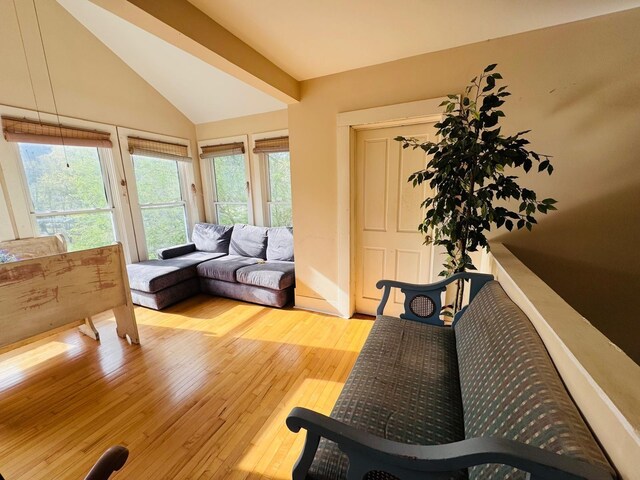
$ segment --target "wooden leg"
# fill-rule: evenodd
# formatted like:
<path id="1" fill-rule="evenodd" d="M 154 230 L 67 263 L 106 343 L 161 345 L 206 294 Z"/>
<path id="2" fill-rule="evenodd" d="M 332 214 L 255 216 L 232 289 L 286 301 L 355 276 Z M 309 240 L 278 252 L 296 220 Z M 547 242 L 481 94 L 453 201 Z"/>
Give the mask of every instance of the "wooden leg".
<path id="1" fill-rule="evenodd" d="M 84 334 L 97 341 L 101 340 L 100 339 L 99 333 L 95 326 L 91 317 L 85 317 L 85 324 L 78 327 L 79 331 Z"/>
<path id="2" fill-rule="evenodd" d="M 137 325 L 132 304 L 123 305 L 113 308 L 114 315 L 116 320 L 117 330 L 118 337 L 125 338 L 128 336 L 132 344 L 138 344 L 140 343 Z"/>

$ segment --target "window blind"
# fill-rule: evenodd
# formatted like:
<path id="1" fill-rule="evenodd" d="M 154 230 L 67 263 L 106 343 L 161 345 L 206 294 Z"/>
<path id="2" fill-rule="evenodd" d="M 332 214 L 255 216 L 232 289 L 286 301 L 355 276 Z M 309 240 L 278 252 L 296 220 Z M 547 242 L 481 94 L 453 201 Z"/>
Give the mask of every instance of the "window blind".
<path id="1" fill-rule="evenodd" d="M 109 133 L 95 130 L 90 130 L 50 123 L 41 122 L 33 120 L 1 116 L 4 135 L 5 139 L 9 142 L 16 142 L 55 145 L 76 146 L 82 146 L 106 148 L 111 148 L 112 144 Z"/>
<path id="2" fill-rule="evenodd" d="M 201 147 L 202 152 L 199 158 L 206 159 L 216 157 L 233 155 L 244 154 L 245 150 L 244 143 L 242 142 L 236 142 L 232 143 L 206 146 Z"/>
<path id="3" fill-rule="evenodd" d="M 289 136 L 280 137 L 261 139 L 255 141 L 255 147 L 253 150 L 254 153 L 267 153 L 284 152 L 289 151 Z"/>
<path id="4" fill-rule="evenodd" d="M 188 147 L 185 145 L 154 140 L 137 137 L 128 137 L 128 145 L 130 154 L 135 155 L 146 156 L 186 162 L 191 162 L 191 159 L 188 155 Z"/>

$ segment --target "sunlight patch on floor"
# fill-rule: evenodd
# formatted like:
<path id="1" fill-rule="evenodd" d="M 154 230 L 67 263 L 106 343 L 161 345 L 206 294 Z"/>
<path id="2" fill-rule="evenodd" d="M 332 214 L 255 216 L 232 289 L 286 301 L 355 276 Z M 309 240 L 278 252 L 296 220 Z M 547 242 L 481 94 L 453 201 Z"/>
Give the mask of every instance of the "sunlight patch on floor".
<path id="1" fill-rule="evenodd" d="M 251 441 L 251 446 L 236 465 L 236 470 L 260 474 L 269 479 L 286 479 L 291 478 L 291 468 L 302 449 L 305 435 L 304 430 L 296 434 L 288 430 L 285 421 L 292 409 L 297 406 L 313 409 L 321 405 L 334 404 L 345 382 L 340 382 L 310 378 L 304 378 L 297 387 L 293 386 L 290 392 L 274 410 L 270 417 L 264 422 L 264 426 Z"/>
<path id="2" fill-rule="evenodd" d="M 247 305 L 242 304 L 221 310 L 219 315 L 215 315 L 204 318 L 184 315 L 177 312 L 162 312 L 162 316 L 158 312 L 137 308 L 136 315 L 137 324 L 156 327 L 163 327 L 181 330 L 199 331 L 207 334 L 211 336 L 220 337 L 225 335 L 235 328 L 238 328 L 258 314 L 265 311 L 265 307 L 254 305 Z"/>
<path id="3" fill-rule="evenodd" d="M 325 348 L 327 344 L 327 339 L 325 335 L 305 336 L 297 336 L 295 341 L 287 340 L 283 342 L 282 335 L 282 329 L 277 325 L 289 323 L 291 321 L 286 317 L 287 313 L 273 310 L 262 319 L 260 329 L 250 329 L 240 335 L 242 339 L 267 342 L 284 343 L 292 343 L 302 347 Z M 336 337 L 340 334 L 337 332 L 362 328 L 370 328 L 372 324 L 372 320 L 350 318 L 352 319 L 345 319 L 337 317 L 328 317 L 324 315 L 305 312 L 307 316 L 306 321 L 311 329 L 321 323 L 328 333 L 330 338 L 334 331 Z M 345 341 L 344 345 L 339 345 L 335 347 L 343 351 L 359 353 L 360 349 L 360 345 L 349 344 Z M 274 328 L 264 328 L 265 325 L 270 325 Z"/>
<path id="4" fill-rule="evenodd" d="M 57 356 L 68 352 L 79 347 L 74 345 L 57 341 L 51 341 L 33 348 L 28 348 L 24 351 L 16 355 L 7 355 L 5 359 L 0 358 L 0 389 L 9 387 L 19 382 L 26 374 L 28 369 L 43 363 Z"/>

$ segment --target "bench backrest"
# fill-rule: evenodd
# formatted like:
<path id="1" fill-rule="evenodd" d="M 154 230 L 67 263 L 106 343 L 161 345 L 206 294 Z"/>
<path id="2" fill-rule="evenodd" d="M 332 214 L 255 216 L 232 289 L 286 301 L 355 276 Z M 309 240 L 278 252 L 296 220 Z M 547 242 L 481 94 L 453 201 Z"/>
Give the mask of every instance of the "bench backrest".
<path id="1" fill-rule="evenodd" d="M 483 287 L 455 326 L 455 331 L 466 438 L 483 437 L 495 437 L 511 439 L 588 462 L 613 471 L 569 396 L 540 338 L 526 315 L 510 300 L 498 282 L 492 280 Z M 526 478 L 508 466 L 486 465 L 470 469 L 470 478 Z"/>

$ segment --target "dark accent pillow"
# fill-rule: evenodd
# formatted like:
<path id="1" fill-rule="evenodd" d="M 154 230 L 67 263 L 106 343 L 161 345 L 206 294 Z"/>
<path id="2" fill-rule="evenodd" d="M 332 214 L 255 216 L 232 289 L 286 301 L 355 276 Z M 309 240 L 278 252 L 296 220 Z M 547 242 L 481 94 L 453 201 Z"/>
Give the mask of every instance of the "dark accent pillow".
<path id="1" fill-rule="evenodd" d="M 231 236 L 231 240 L 229 250 L 229 254 L 247 257 L 266 259 L 267 239 L 267 228 L 249 225 L 239 224 L 235 224 Z"/>
<path id="2" fill-rule="evenodd" d="M 215 253 L 229 253 L 229 246 L 233 228 L 233 226 L 220 225 L 203 223 L 197 223 L 194 227 L 192 238 L 197 250 Z"/>
<path id="3" fill-rule="evenodd" d="M 266 260 L 289 261 L 294 262 L 293 235 L 293 227 L 273 227 L 268 229 L 268 242 L 266 254 Z"/>
<path id="4" fill-rule="evenodd" d="M 184 255 L 193 252 L 196 248 L 193 243 L 189 243 L 185 244 L 169 247 L 156 250 L 156 253 L 159 259 L 169 259 Z"/>

